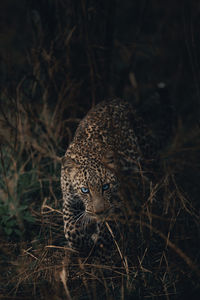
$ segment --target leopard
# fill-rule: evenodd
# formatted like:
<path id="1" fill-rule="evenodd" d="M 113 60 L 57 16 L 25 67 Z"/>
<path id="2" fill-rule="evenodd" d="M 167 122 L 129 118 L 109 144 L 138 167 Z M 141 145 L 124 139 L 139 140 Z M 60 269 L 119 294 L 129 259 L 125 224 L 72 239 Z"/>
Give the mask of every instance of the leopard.
<path id="1" fill-rule="evenodd" d="M 116 246 L 119 240 L 124 238 L 127 229 L 119 230 L 120 218 L 127 209 L 124 201 L 123 190 L 126 190 L 127 182 L 137 181 L 139 177 L 143 179 L 147 178 L 152 167 L 152 163 L 155 159 L 156 139 L 151 131 L 129 102 L 119 98 L 113 98 L 100 102 L 92 108 L 80 122 L 76 130 L 73 140 L 69 145 L 65 154 L 62 158 L 61 177 L 61 185 L 63 200 L 63 208 L 64 234 L 69 248 L 75 250 L 81 257 L 91 256 L 98 257 L 103 260 L 116 250 Z M 129 194 L 125 196 L 129 199 Z"/>

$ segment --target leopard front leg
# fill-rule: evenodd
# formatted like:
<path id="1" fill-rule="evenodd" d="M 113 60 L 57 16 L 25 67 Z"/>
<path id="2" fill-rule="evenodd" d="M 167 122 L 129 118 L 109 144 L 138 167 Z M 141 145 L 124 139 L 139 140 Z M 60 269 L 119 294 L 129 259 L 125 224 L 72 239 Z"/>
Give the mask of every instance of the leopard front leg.
<path id="1" fill-rule="evenodd" d="M 69 247 L 77 251 L 82 255 L 88 255 L 92 250 L 94 246 L 95 242 L 94 237 L 97 233 L 97 225 L 96 220 L 91 218 L 87 216 L 84 206 L 82 202 L 78 197 L 74 197 L 73 199 L 69 199 L 64 202 L 63 209 L 64 231 Z"/>

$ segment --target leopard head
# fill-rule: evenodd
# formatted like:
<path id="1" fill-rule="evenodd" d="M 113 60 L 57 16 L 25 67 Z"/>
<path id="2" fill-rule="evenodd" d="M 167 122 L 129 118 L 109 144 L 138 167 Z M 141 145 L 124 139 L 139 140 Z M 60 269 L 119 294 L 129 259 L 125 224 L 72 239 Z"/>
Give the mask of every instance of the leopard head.
<path id="1" fill-rule="evenodd" d="M 65 155 L 62 161 L 62 178 L 61 182 L 63 194 L 64 202 L 66 198 L 66 200 L 71 202 L 75 199 L 79 199 L 83 204 L 85 212 L 89 217 L 93 218 L 100 219 L 108 217 L 113 211 L 115 207 L 117 200 L 117 194 L 119 187 L 119 181 L 116 172 L 115 162 L 113 153 L 109 151 L 100 159 L 89 157 L 81 157 L 80 154 L 77 160 L 76 155 Z"/>

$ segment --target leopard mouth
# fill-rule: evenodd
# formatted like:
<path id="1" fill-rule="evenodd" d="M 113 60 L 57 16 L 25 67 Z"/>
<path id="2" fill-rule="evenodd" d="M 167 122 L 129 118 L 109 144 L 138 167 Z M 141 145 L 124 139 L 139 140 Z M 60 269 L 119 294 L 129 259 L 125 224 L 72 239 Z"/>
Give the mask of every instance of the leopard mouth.
<path id="1" fill-rule="evenodd" d="M 95 214 L 91 211 L 89 210 L 85 210 L 86 214 L 91 217 L 95 216 Z"/>
<path id="2" fill-rule="evenodd" d="M 111 210 L 111 208 L 108 208 L 108 209 L 102 212 L 96 213 L 94 213 L 94 212 L 90 210 L 86 210 L 86 213 L 92 218 L 94 218 L 98 220 L 102 220 L 101 221 L 109 219 L 110 214 Z"/>

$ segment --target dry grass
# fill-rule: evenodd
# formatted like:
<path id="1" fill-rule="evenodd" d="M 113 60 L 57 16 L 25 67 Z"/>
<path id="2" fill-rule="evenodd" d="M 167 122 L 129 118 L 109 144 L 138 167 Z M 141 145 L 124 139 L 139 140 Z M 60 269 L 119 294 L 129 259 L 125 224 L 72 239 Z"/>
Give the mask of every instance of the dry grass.
<path id="1" fill-rule="evenodd" d="M 178 298 L 182 291 L 188 292 L 188 289 L 198 289 L 197 279 L 200 274 L 198 263 L 199 258 L 198 249 L 199 216 L 196 207 L 196 198 L 192 199 L 189 191 L 184 189 L 182 174 L 188 168 L 196 168 L 196 162 L 199 155 L 200 145 L 197 139 L 199 132 L 193 130 L 193 137 L 188 133 L 182 140 L 181 133 L 184 128 L 178 128 L 177 133 L 168 149 L 162 152 L 159 175 L 155 183 L 150 185 L 144 195 L 144 190 L 136 192 L 137 186 L 129 184 L 129 193 L 131 201 L 125 202 L 125 220 L 115 220 L 114 222 L 122 222 L 127 231 L 123 241 L 115 241 L 109 220 L 106 225 L 113 238 L 116 249 L 115 254 L 116 264 L 94 264 L 90 258 L 81 258 L 74 252 L 64 246 L 65 242 L 62 225 L 61 196 L 59 184 L 59 155 L 63 152 L 62 145 L 63 140 L 70 140 L 72 135 L 70 125 L 72 120 L 76 124 L 77 118 L 70 118 L 64 121 L 61 117 L 62 113 L 68 106 L 68 102 L 57 102 L 52 110 L 45 98 L 34 109 L 24 100 L 23 81 L 17 88 L 16 99 L 11 99 L 1 104 L 1 149 L 2 175 L 0 192 L 2 205 L 7 206 L 8 222 L 3 224 L 5 230 L 2 232 L 1 253 L 2 270 L 1 275 L 1 299 L 71 299 L 128 299 L 132 297 L 139 298 L 165 299 Z M 184 290 L 186 283 L 189 288 Z M 12 220 L 11 227 L 8 220 Z M 12 228 L 11 233 L 7 227 Z"/>

